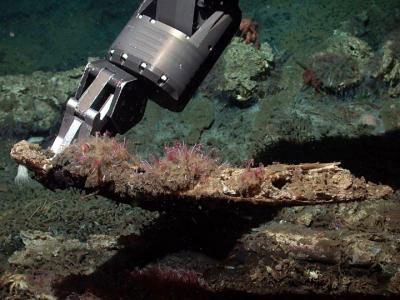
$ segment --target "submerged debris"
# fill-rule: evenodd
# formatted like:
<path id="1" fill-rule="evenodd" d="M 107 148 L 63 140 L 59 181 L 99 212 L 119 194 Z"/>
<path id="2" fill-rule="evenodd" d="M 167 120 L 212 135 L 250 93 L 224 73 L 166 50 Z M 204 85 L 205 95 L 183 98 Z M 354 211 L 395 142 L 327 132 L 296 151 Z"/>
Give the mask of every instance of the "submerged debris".
<path id="1" fill-rule="evenodd" d="M 259 49 L 245 43 L 241 42 L 239 37 L 235 37 L 224 53 L 203 85 L 203 89 L 212 93 L 222 94 L 228 98 L 235 104 L 241 107 L 246 107 L 255 103 L 260 97 L 260 93 L 262 93 L 262 83 L 268 78 L 270 73 L 274 66 L 275 56 L 274 52 L 271 46 L 265 42 L 261 44 Z"/>
<path id="2" fill-rule="evenodd" d="M 315 78 L 310 84 L 318 91 L 323 90 L 328 93 L 338 95 L 342 95 L 351 88 L 356 86 L 361 83 L 362 77 L 357 63 L 353 58 L 342 53 L 324 52 L 320 52 L 313 55 L 311 60 L 312 62 L 309 68 L 304 71 L 310 70 L 315 74 Z M 318 79 L 319 85 L 312 84 Z M 306 79 L 304 84 L 307 84 Z"/>
<path id="3" fill-rule="evenodd" d="M 296 165 L 275 164 L 264 167 L 240 169 L 222 166 L 217 166 L 215 162 L 194 148 L 190 149 L 179 145 L 167 149 L 166 156 L 153 165 L 139 165 L 123 160 L 113 167 L 109 168 L 100 180 L 87 185 L 93 170 L 85 166 L 85 160 L 81 168 L 73 153 L 67 149 L 56 160 L 51 160 L 51 156 L 46 156 L 40 147 L 21 140 L 11 151 L 12 157 L 19 163 L 23 163 L 36 174 L 41 183 L 52 188 L 62 188 L 73 187 L 98 193 L 123 202 L 127 202 L 148 208 L 171 207 L 188 204 L 207 207 L 227 206 L 230 202 L 257 205 L 277 206 L 345 202 L 381 198 L 392 193 L 392 189 L 387 186 L 368 183 L 362 178 L 356 178 L 347 170 L 341 169 L 338 163 L 312 163 Z M 98 161 L 108 161 L 99 156 Z M 88 149 L 94 146 L 87 142 Z"/>
<path id="4" fill-rule="evenodd" d="M 388 94 L 392 97 L 396 98 L 396 97 L 400 96 L 400 40 L 400 30 L 396 30 L 390 34 L 388 38 L 384 43 L 382 47 L 383 56 L 381 65 L 376 77 L 383 77 L 383 81 L 388 85 Z"/>
<path id="5" fill-rule="evenodd" d="M 373 52 L 371 47 L 365 41 L 346 32 L 335 30 L 330 38 L 326 39 L 324 49 L 313 54 L 307 61 L 298 63 L 304 70 L 303 78 L 304 84 L 312 87 L 318 92 L 323 91 L 327 93 L 342 97 L 346 96 L 352 90 L 360 85 L 363 81 L 368 72 L 367 68 L 373 57 Z"/>

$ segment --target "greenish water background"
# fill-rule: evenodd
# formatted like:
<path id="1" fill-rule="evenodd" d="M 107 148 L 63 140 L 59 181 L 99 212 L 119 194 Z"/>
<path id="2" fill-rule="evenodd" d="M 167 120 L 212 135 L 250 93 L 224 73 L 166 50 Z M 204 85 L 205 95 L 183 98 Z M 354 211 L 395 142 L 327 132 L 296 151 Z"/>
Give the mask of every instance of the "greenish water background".
<path id="1" fill-rule="evenodd" d="M 2 0 L 0 6 L 0 74 L 28 74 L 38 70 L 51 71 L 58 70 L 66 70 L 84 64 L 88 57 L 98 57 L 103 56 L 108 47 L 135 10 L 140 1 L 134 0 L 107 0 L 59 1 L 55 0 L 41 1 L 21 1 Z M 342 0 L 338 1 L 298 0 L 289 1 L 269 0 L 241 0 L 240 4 L 244 18 L 252 18 L 258 22 L 261 39 L 270 42 L 277 50 L 306 55 L 310 47 L 315 47 L 345 20 L 366 9 L 375 12 L 370 21 L 370 27 L 376 29 L 367 36 L 373 44 L 377 44 L 384 34 L 393 26 L 393 15 L 400 13 L 395 10 L 400 8 L 399 1 L 391 0 L 378 1 L 370 0 Z M 379 24 L 378 28 L 374 27 L 374 23 Z"/>

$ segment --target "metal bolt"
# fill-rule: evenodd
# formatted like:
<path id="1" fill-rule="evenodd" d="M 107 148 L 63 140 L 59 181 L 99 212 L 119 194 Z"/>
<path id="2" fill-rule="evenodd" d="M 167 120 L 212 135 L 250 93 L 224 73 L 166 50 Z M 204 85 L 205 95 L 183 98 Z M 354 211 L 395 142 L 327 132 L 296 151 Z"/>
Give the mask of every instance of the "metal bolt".
<path id="1" fill-rule="evenodd" d="M 121 57 L 122 60 L 125 61 L 128 59 L 128 54 L 124 53 L 123 53 Z"/>
<path id="2" fill-rule="evenodd" d="M 161 82 L 164 83 L 168 80 L 168 77 L 166 75 L 162 75 L 160 78 Z"/>
<path id="3" fill-rule="evenodd" d="M 115 50 L 111 49 L 113 50 L 110 50 L 109 55 L 110 53 L 111 58 L 115 52 Z"/>
<path id="4" fill-rule="evenodd" d="M 156 20 L 152 19 L 149 21 L 153 24 L 157 23 L 156 22 Z"/>
<path id="5" fill-rule="evenodd" d="M 139 15 L 138 18 L 141 19 L 143 18 L 143 15 Z"/>
<path id="6" fill-rule="evenodd" d="M 142 62 L 139 67 L 140 67 L 141 70 L 143 70 L 147 68 L 147 64 L 144 62 Z"/>

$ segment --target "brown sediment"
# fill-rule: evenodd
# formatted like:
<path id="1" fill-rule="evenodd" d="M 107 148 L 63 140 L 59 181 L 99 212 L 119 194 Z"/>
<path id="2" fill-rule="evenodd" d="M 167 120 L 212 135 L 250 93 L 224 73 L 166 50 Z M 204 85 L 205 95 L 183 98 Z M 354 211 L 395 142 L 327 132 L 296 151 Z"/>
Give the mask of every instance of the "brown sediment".
<path id="1" fill-rule="evenodd" d="M 399 284 L 400 259 L 398 252 L 399 243 L 396 235 L 384 232 L 378 233 L 361 232 L 344 230 L 323 230 L 285 223 L 278 224 L 273 222 L 256 229 L 252 232 L 243 236 L 232 251 L 230 256 L 224 263 L 225 267 L 209 272 L 208 281 L 214 283 L 213 288 L 220 290 L 230 289 L 264 295 L 291 294 L 335 295 L 339 296 L 361 295 L 392 296 L 400 293 Z"/>

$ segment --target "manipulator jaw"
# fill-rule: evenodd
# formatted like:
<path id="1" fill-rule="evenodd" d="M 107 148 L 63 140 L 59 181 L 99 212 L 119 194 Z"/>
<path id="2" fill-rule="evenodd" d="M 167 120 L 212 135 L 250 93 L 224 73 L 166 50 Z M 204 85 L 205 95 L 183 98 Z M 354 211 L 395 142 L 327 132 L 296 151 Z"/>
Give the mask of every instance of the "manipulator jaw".
<path id="1" fill-rule="evenodd" d="M 108 132 L 112 135 L 119 133 L 123 134 L 139 121 L 143 116 L 147 100 L 145 84 L 136 77 L 128 73 L 105 60 L 99 60 L 87 64 L 78 89 L 75 96 L 69 99 L 66 105 L 66 109 L 64 115 L 58 135 L 52 145 L 51 150 L 56 154 L 60 153 L 64 147 L 70 145 L 75 138 L 85 138 L 98 132 Z"/>
<path id="2" fill-rule="evenodd" d="M 173 111 L 181 111 L 184 107 L 236 32 L 240 23 L 241 15 L 237 0 L 144 0 L 139 8 L 111 46 L 107 59 L 89 63 L 86 68 L 76 95 L 67 102 L 67 108 L 57 137 L 51 148 L 56 154 L 78 137 L 87 137 L 97 132 L 124 133 L 142 119 L 148 97 L 155 101 L 161 106 Z"/>

